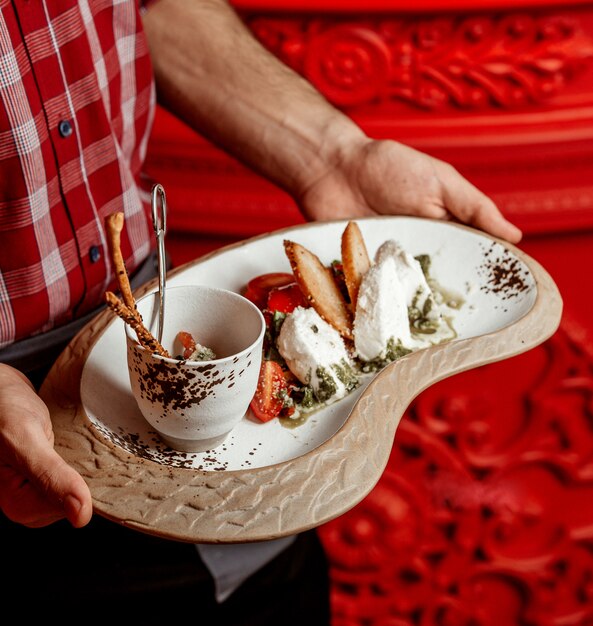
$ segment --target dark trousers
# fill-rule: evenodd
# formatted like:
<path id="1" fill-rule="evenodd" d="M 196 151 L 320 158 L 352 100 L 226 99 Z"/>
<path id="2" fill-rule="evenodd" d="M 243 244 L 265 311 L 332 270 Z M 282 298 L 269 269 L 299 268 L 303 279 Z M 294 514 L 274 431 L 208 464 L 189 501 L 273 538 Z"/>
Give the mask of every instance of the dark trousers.
<path id="1" fill-rule="evenodd" d="M 95 515 L 90 524 L 82 529 L 73 529 L 64 521 L 43 529 L 29 529 L 12 523 L 0 515 L 0 531 L 4 580 L 1 585 L 2 610 L 8 614 L 16 610 L 21 623 L 32 623 L 36 620 L 55 618 L 61 624 L 99 623 L 122 623 L 124 619 L 146 624 L 180 623 L 208 624 L 211 619 L 216 626 L 326 626 L 330 624 L 328 569 L 325 555 L 315 530 L 300 534 L 292 545 L 257 572 L 220 605 L 215 601 L 213 580 L 193 545 L 161 539 L 128 529 Z"/>
<path id="2" fill-rule="evenodd" d="M 118 624 L 128 619 L 146 625 L 186 621 L 194 625 L 235 626 L 329 626 L 330 620 L 328 566 L 324 552 L 315 531 L 300 534 L 292 545 L 248 579 L 225 602 L 218 604 L 215 599 L 213 581 L 194 545 L 166 540 L 135 531 L 95 515 L 88 526 L 75 530 L 65 521 L 40 529 L 29 529 L 9 521 L 0 512 L 0 567 L 4 576 L 0 586 L 0 601 L 3 613 L 18 615 L 18 622 L 27 623 L 55 618 L 60 624 L 109 623 Z M 0 353 L 0 361 L 10 363 L 26 372 L 38 387 L 51 363 L 86 319 L 57 331 L 52 346 L 52 333 L 23 342 Z M 134 289 L 154 275 L 154 263 L 150 259 L 131 283 Z"/>

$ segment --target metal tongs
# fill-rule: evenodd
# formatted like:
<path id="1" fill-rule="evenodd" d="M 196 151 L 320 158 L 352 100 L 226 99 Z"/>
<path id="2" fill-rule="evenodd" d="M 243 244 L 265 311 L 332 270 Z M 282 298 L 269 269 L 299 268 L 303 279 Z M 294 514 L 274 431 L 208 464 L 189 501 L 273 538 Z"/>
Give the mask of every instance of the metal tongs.
<path id="1" fill-rule="evenodd" d="M 151 198 L 152 214 L 154 230 L 156 238 L 157 246 L 158 277 L 159 299 L 159 312 L 157 332 L 158 343 L 162 342 L 162 337 L 164 325 L 165 305 L 166 269 L 165 243 L 167 206 L 164 188 L 160 184 L 156 184 L 152 187 Z"/>

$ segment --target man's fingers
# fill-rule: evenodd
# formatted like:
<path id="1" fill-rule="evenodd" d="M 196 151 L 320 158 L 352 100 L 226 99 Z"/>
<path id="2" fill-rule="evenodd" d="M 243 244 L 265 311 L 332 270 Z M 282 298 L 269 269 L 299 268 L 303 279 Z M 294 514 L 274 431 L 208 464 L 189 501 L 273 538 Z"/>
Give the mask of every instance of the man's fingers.
<path id="1" fill-rule="evenodd" d="M 0 466 L 0 508 L 8 519 L 29 527 L 40 527 L 58 520 L 64 517 L 61 507 L 55 506 L 48 502 L 46 498 L 38 492 L 29 480 L 9 466 Z"/>
<path id="2" fill-rule="evenodd" d="M 47 525 L 65 517 L 75 527 L 81 527 L 87 524 L 92 515 L 92 501 L 89 489 L 82 477 L 61 458 L 46 442 L 45 446 L 38 447 L 33 466 L 16 469 L 7 465 L 0 466 L 0 507 L 9 519 L 30 527 L 39 527 Z"/>
<path id="3" fill-rule="evenodd" d="M 89 489 L 83 478 L 58 455 L 53 448 L 44 448 L 40 456 L 36 458 L 34 472 L 34 484 L 37 490 L 46 496 L 49 501 L 60 507 L 62 514 L 75 527 L 84 526 L 90 519 L 92 515 L 92 501 Z M 40 468 L 43 468 L 43 472 L 39 472 Z"/>
<path id="4" fill-rule="evenodd" d="M 452 215 L 461 221 L 512 243 L 518 243 L 522 237 L 520 229 L 506 219 L 494 202 L 465 179 L 452 168 L 448 168 L 445 178 L 441 178 L 444 199 L 446 207 Z"/>
<path id="5" fill-rule="evenodd" d="M 24 375 L 7 365 L 0 364 L 0 508 L 12 521 L 30 526 L 42 526 L 66 517 L 74 527 L 84 526 L 92 517 L 92 499 L 89 489 L 84 480 L 53 448 L 54 437 L 48 409 Z"/>
<path id="6" fill-rule="evenodd" d="M 90 520 L 92 516 L 92 500 L 86 483 L 84 483 L 84 487 L 79 494 L 73 493 L 69 493 L 64 499 L 63 504 L 66 517 L 73 527 L 78 528 L 85 526 Z"/>

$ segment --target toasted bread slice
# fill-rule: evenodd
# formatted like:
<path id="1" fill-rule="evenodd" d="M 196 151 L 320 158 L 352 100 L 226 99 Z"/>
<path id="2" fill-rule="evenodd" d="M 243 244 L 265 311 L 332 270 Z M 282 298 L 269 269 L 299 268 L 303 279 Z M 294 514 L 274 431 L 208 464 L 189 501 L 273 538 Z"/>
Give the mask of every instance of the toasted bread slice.
<path id="1" fill-rule="evenodd" d="M 308 301 L 321 317 L 338 331 L 344 338 L 352 339 L 352 318 L 348 306 L 333 277 L 332 270 L 323 265 L 319 258 L 300 244 L 285 239 L 284 244 L 286 254 L 290 262 L 295 279 Z"/>
<path id="2" fill-rule="evenodd" d="M 351 304 L 351 309 L 353 313 L 356 311 L 356 304 L 361 281 L 363 277 L 370 267 L 371 263 L 361 231 L 357 223 L 350 221 L 342 234 L 341 247 L 342 262 L 345 282 Z"/>

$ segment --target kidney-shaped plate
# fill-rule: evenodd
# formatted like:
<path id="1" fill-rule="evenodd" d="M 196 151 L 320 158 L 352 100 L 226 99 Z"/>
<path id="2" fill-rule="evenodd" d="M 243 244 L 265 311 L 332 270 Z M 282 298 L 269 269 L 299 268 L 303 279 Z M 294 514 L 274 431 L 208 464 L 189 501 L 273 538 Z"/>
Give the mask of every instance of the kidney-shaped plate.
<path id="1" fill-rule="evenodd" d="M 515 247 L 467 227 L 439 221 L 402 217 L 382 217 L 357 220 L 371 256 L 385 239 L 395 239 L 413 255 L 428 254 L 431 258 L 431 275 L 450 297 L 464 304 L 450 312 L 457 339 L 412 353 L 388 366 L 345 399 L 313 414 L 304 424 L 290 429 L 277 420 L 262 424 L 248 414 L 223 445 L 209 453 L 183 454 L 165 447 L 143 419 L 131 393 L 127 369 L 123 322 L 108 310 L 100 314 L 78 334 L 53 367 L 41 391 L 51 411 L 58 451 L 85 479 L 90 487 L 96 513 L 143 532 L 184 541 L 212 543 L 250 542 L 281 537 L 315 527 L 337 517 L 359 503 L 377 483 L 387 463 L 399 421 L 412 399 L 429 385 L 456 373 L 521 353 L 546 340 L 558 328 L 563 304 L 553 281 L 539 264 Z M 340 257 L 340 240 L 347 221 L 333 221 L 290 228 L 232 245 L 173 271 L 167 285 L 206 284 L 241 292 L 250 278 L 263 273 L 291 271 L 283 246 L 284 238 L 299 242 L 318 255 L 327 264 Z M 135 295 L 157 289 L 155 281 Z"/>

